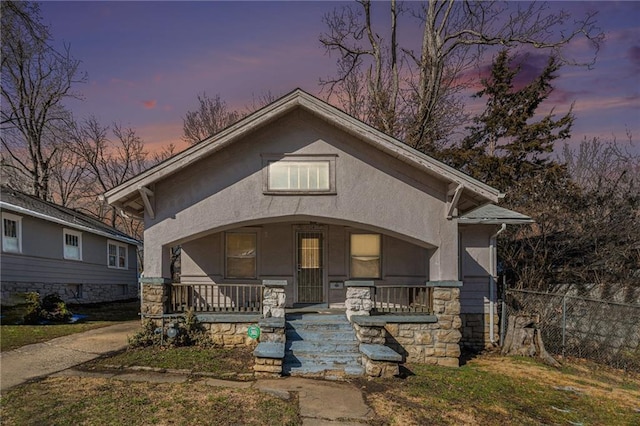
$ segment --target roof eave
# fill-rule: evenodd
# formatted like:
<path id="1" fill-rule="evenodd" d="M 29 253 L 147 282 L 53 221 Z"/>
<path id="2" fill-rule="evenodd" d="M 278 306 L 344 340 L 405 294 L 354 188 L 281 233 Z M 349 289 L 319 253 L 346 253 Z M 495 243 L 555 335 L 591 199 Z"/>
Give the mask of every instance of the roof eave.
<path id="1" fill-rule="evenodd" d="M 78 224 L 61 219 L 52 216 L 19 206 L 2 201 L 0 201 L 0 206 L 4 209 L 45 220 L 75 229 L 106 237 L 106 238 L 142 247 L 143 243 L 137 239 L 112 234 L 92 228 L 88 226 Z"/>

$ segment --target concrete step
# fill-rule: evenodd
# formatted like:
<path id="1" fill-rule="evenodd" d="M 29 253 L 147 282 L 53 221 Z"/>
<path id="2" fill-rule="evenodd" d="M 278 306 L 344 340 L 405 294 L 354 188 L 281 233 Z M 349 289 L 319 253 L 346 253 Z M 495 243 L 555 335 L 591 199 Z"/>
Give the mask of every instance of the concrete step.
<path id="1" fill-rule="evenodd" d="M 286 329 L 289 330 L 293 329 L 298 330 L 307 330 L 312 331 L 316 330 L 325 331 L 352 331 L 353 329 L 350 323 L 346 322 L 338 322 L 324 323 L 320 322 L 298 321 L 290 321 L 286 323 Z"/>
<path id="2" fill-rule="evenodd" d="M 347 319 L 345 314 L 286 314 L 286 322 L 294 322 L 298 321 L 303 322 L 314 322 L 327 323 L 338 322 L 349 323 Z"/>
<path id="3" fill-rule="evenodd" d="M 358 341 L 337 342 L 329 341 L 324 341 L 292 340 L 288 340 L 285 345 L 285 350 L 296 352 L 316 353 L 341 353 L 345 352 L 350 353 L 359 353 Z"/>
<path id="4" fill-rule="evenodd" d="M 286 331 L 286 337 L 288 341 L 308 341 L 327 342 L 336 343 L 345 342 L 345 343 L 358 341 L 353 331 L 309 331 L 292 329 Z"/>
<path id="5" fill-rule="evenodd" d="M 297 352 L 285 351 L 284 363 L 296 366 L 303 365 L 307 363 L 315 365 L 359 365 L 361 356 L 359 353 L 339 353 L 329 354 L 305 352 Z"/>
<path id="6" fill-rule="evenodd" d="M 364 374 L 364 370 L 360 364 L 361 358 L 357 339 L 353 328 L 344 314 L 287 314 L 286 319 L 286 333 L 285 356 L 283 362 L 283 373 L 288 375 L 331 378 L 338 379 L 351 376 L 359 376 Z"/>
<path id="7" fill-rule="evenodd" d="M 360 357 L 356 355 L 333 355 L 329 357 L 316 357 L 311 355 L 307 356 L 287 354 L 284 359 L 283 369 L 285 373 L 296 372 L 301 374 L 306 372 L 311 373 L 316 373 L 320 371 L 327 370 L 335 371 L 342 370 L 356 371 L 360 366 Z"/>

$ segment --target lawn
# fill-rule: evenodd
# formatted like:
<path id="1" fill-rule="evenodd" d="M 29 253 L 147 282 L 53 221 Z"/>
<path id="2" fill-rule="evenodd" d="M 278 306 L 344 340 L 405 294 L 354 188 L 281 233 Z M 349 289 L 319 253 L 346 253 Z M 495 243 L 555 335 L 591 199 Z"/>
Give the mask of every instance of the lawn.
<path id="1" fill-rule="evenodd" d="M 108 370 L 116 368 L 120 369 L 133 366 L 141 366 L 159 369 L 172 369 L 187 370 L 195 372 L 207 372 L 209 376 L 224 378 L 233 377 L 245 377 L 251 374 L 254 360 L 251 348 L 227 349 L 206 349 L 195 347 L 180 347 L 176 348 L 156 347 L 130 349 L 115 355 L 94 360 L 83 365 L 82 369 L 93 371 Z"/>
<path id="2" fill-rule="evenodd" d="M 508 358 L 490 354 L 476 357 L 458 369 L 423 365 L 408 365 L 408 377 L 392 379 L 354 379 L 374 413 L 371 425 L 476 425 L 493 424 L 518 425 L 563 424 L 602 425 L 640 425 L 640 377 L 595 365 L 574 361 L 557 370 L 527 358 Z M 113 379 L 78 377 L 58 377 L 21 385 L 2 395 L 0 414 L 4 424 L 142 424 L 245 424 L 249 425 L 300 424 L 296 400 L 284 401 L 247 389 L 226 389 L 208 386 L 201 375 L 191 375 L 188 382 L 179 384 L 135 383 Z M 146 348 L 127 351 L 85 364 L 82 369 L 97 370 L 138 366 L 208 372 L 214 376 L 226 378 L 250 372 L 251 358 L 249 350 L 198 349 L 192 348 Z"/>
<path id="3" fill-rule="evenodd" d="M 0 325 L 0 351 L 6 351 L 30 344 L 43 342 L 54 338 L 102 327 L 110 325 L 114 322 L 138 319 L 139 301 L 135 301 L 85 305 L 70 305 L 69 309 L 75 314 L 86 315 L 81 321 L 71 324 L 27 325 Z"/>
<path id="4" fill-rule="evenodd" d="M 129 382 L 99 378 L 59 377 L 19 386 L 2 395 L 2 407 L 0 411 L 3 425 L 172 425 L 300 425 L 296 399 L 284 401 L 253 389 L 230 389 L 206 385 L 203 381 L 190 382 L 178 384 Z"/>
<path id="5" fill-rule="evenodd" d="M 410 373 L 406 379 L 362 381 L 361 385 L 368 403 L 376 412 L 375 425 L 469 425 L 492 424 L 520 425 L 561 424 L 600 425 L 640 425 L 640 379 L 618 371 L 576 364 L 558 371 L 529 359 L 507 358 L 495 355 L 485 355 L 472 360 L 460 368 L 452 369 L 423 365 L 409 365 Z"/>

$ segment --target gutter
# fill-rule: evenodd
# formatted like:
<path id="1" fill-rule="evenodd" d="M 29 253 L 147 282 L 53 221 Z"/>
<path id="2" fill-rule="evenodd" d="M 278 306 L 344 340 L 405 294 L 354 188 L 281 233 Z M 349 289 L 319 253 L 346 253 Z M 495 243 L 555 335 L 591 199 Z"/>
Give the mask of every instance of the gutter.
<path id="1" fill-rule="evenodd" d="M 494 337 L 494 330 L 495 326 L 494 321 L 495 300 L 496 292 L 497 266 L 497 237 L 506 230 L 507 224 L 502 222 L 501 228 L 494 234 L 490 238 L 490 269 L 491 267 L 490 276 L 490 296 L 489 300 L 490 312 L 490 319 L 489 323 L 490 327 L 490 342 L 495 345 L 496 341 Z"/>

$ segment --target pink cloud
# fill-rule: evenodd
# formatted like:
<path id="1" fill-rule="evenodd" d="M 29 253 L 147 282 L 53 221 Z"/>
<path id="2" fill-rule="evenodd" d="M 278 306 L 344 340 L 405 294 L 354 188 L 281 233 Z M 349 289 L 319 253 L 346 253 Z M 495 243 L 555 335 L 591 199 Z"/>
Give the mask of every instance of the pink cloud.
<path id="1" fill-rule="evenodd" d="M 146 101 L 142 101 L 142 103 L 145 109 L 153 109 L 155 108 L 157 104 L 157 100 L 150 100 Z"/>

